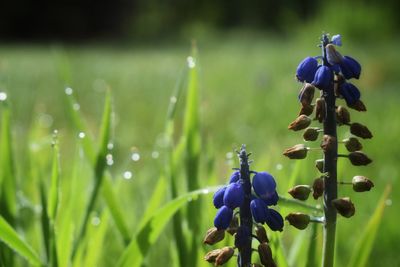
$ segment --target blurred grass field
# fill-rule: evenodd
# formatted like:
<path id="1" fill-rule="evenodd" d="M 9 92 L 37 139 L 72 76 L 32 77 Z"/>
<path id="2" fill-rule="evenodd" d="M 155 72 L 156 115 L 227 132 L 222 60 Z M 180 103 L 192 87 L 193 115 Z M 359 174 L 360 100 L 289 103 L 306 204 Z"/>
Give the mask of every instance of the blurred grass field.
<path id="1" fill-rule="evenodd" d="M 114 109 L 114 123 L 111 129 L 113 164 L 108 168 L 114 179 L 118 200 L 131 232 L 135 231 L 164 168 L 164 129 L 168 105 L 177 81 L 185 78 L 186 59 L 190 52 L 190 44 L 181 43 L 149 46 L 107 45 L 77 46 L 0 46 L 0 91 L 6 92 L 11 106 L 13 144 L 17 166 L 18 200 L 23 219 L 17 228 L 38 252 L 42 245 L 37 208 L 40 203 L 37 185 L 33 179 L 50 179 L 51 159 L 51 135 L 56 128 L 59 133 L 61 172 L 61 203 L 60 213 L 64 215 L 63 204 L 73 201 L 83 207 L 91 187 L 91 169 L 79 153 L 81 142 L 66 111 L 65 88 L 70 87 L 79 104 L 78 108 L 89 125 L 90 132 L 84 134 L 98 136 L 107 87 L 111 89 Z M 296 183 L 310 183 L 318 174 L 314 167 L 314 160 L 321 156 L 316 152 L 306 160 L 297 163 L 282 156 L 282 150 L 302 141 L 301 134 L 288 131 L 287 126 L 298 114 L 297 94 L 301 85 L 294 80 L 295 67 L 304 57 L 318 55 L 318 32 L 309 34 L 312 38 L 306 39 L 302 36 L 287 38 L 243 32 L 208 40 L 197 39 L 200 95 L 200 125 L 202 140 L 200 159 L 200 187 L 219 185 L 227 182 L 231 168 L 238 165 L 233 150 L 244 143 L 253 154 L 254 170 L 268 170 L 277 178 L 279 194 L 286 195 L 291 174 L 296 171 Z M 366 175 L 374 181 L 376 187 L 370 192 L 361 194 L 353 193 L 351 188 L 340 187 L 340 196 L 351 196 L 356 206 L 356 215 L 350 219 L 338 218 L 337 266 L 347 266 L 352 251 L 387 185 L 392 185 L 392 193 L 386 203 L 386 208 L 367 266 L 399 266 L 400 258 L 395 251 L 398 236 L 397 221 L 400 217 L 396 207 L 400 199 L 397 193 L 400 157 L 398 152 L 400 125 L 398 115 L 400 56 L 396 39 L 389 43 L 351 43 L 344 34 L 341 53 L 359 59 L 363 68 L 361 80 L 353 82 L 362 90 L 362 98 L 368 109 L 367 113 L 351 112 L 352 120 L 368 125 L 374 135 L 374 139 L 363 141 L 365 151 L 374 161 L 369 167 L 354 167 L 344 160 L 339 161 L 339 180 L 350 180 L 355 174 Z M 104 243 L 91 244 L 86 252 L 97 263 L 81 261 L 73 266 L 114 266 L 123 249 L 123 242 L 117 237 L 114 223 L 107 212 L 101 212 L 88 230 L 89 234 L 102 236 Z M 177 252 L 171 243 L 172 227 L 167 227 L 147 257 L 148 266 L 157 266 L 161 256 L 165 262 L 164 266 L 177 266 Z M 310 229 L 303 233 L 286 226 L 282 235 L 285 252 L 295 260 L 296 250 L 290 250 L 299 234 L 306 239 L 310 237 Z M 215 212 L 211 205 L 211 194 L 203 198 L 201 233 L 211 226 Z M 177 132 L 182 128 L 184 103 L 178 102 L 176 124 Z M 74 226 L 79 228 L 79 221 L 83 216 L 83 209 L 72 210 Z M 294 262 L 290 266 L 302 266 L 306 256 L 305 248 L 299 248 L 300 262 Z M 338 133 L 344 138 L 349 136 L 348 128 L 344 127 Z M 97 205 L 98 211 L 104 211 L 104 204 L 101 199 Z M 57 225 L 65 223 L 59 215 Z M 21 267 L 27 262 L 20 260 Z M 317 238 L 322 239 L 320 231 Z"/>

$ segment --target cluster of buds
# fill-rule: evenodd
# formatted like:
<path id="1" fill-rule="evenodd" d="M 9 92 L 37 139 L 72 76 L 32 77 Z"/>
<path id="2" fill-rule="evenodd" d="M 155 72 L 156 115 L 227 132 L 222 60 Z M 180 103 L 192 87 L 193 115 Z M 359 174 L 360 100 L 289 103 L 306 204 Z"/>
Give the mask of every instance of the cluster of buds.
<path id="1" fill-rule="evenodd" d="M 349 56 L 342 56 L 336 48 L 342 45 L 341 36 L 336 35 L 329 39 L 328 35 L 324 34 L 321 40 L 322 56 L 305 58 L 297 67 L 296 76 L 297 80 L 303 84 L 298 97 L 301 104 L 301 108 L 298 116 L 293 122 L 289 124 L 288 129 L 295 131 L 304 130 L 303 135 L 304 142 L 310 142 L 320 140 L 320 147 L 312 148 L 305 144 L 298 144 L 285 150 L 283 154 L 291 159 L 305 159 L 309 151 L 323 151 L 324 159 L 317 160 L 315 165 L 319 171 L 318 177 L 309 185 L 298 185 L 290 189 L 289 193 L 293 198 L 303 201 L 307 200 L 312 191 L 315 200 L 327 193 L 327 186 L 330 186 L 329 190 L 331 195 L 325 197 L 325 201 L 329 201 L 324 207 L 334 207 L 337 213 L 347 218 L 353 216 L 355 212 L 355 207 L 349 197 L 337 197 L 337 184 L 351 184 L 355 192 L 369 191 L 373 186 L 372 181 L 363 176 L 355 176 L 351 182 L 337 182 L 337 159 L 341 157 L 348 158 L 351 164 L 355 166 L 368 165 L 373 161 L 362 151 L 363 146 L 358 138 L 367 139 L 372 138 L 372 133 L 365 125 L 351 121 L 349 108 L 358 111 L 366 111 L 366 107 L 362 101 L 359 89 L 347 80 L 360 78 L 361 66 L 356 60 Z M 314 218 L 306 214 L 296 212 L 288 215 L 286 219 L 290 224 L 299 229 L 305 229 L 311 221 L 324 222 L 326 218 Z M 337 126 L 348 127 L 352 136 L 342 140 L 338 140 L 336 132 Z M 338 154 L 338 144 L 342 144 L 344 149 L 349 152 L 345 154 Z M 347 108 L 343 105 L 335 103 L 337 99 L 343 99 Z M 313 121 L 321 122 L 323 126 L 312 125 Z M 314 94 L 319 90 L 319 97 L 314 100 Z M 313 112 L 315 114 L 314 118 L 311 117 Z M 331 186 L 333 180 L 335 185 Z"/>
<path id="2" fill-rule="evenodd" d="M 206 254 L 205 260 L 218 266 L 225 263 L 234 256 L 235 249 L 238 249 L 238 266 L 251 266 L 252 245 L 253 237 L 259 242 L 258 251 L 261 264 L 264 266 L 272 267 L 276 265 L 273 259 L 268 237 L 264 224 L 268 226 L 271 231 L 282 231 L 284 223 L 283 218 L 280 213 L 270 207 L 277 205 L 279 198 L 276 189 L 276 182 L 273 176 L 267 172 L 260 172 L 250 171 L 248 158 L 249 154 L 246 153 L 244 144 L 238 154 L 240 161 L 240 166 L 230 177 L 229 184 L 219 189 L 213 196 L 213 203 L 217 211 L 214 221 L 214 227 L 208 230 L 203 242 L 208 245 L 213 245 L 223 240 L 227 232 L 235 237 L 234 246 L 217 249 L 211 251 Z M 254 262 L 252 266 L 262 266 Z"/>

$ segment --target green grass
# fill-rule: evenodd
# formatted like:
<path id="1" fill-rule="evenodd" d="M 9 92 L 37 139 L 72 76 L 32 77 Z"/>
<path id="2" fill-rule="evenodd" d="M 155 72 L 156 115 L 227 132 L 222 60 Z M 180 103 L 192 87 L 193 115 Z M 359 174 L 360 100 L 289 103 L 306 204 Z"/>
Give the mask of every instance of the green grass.
<path id="1" fill-rule="evenodd" d="M 12 257 L 15 266 L 28 266 L 27 260 L 37 262 L 37 253 L 43 262 L 52 257 L 52 249 L 57 249 L 58 266 L 69 266 L 71 252 L 76 249 L 73 266 L 115 266 L 143 260 L 148 266 L 157 265 L 162 258 L 166 266 L 178 266 L 179 254 L 170 217 L 180 213 L 180 231 L 188 249 L 197 259 L 189 259 L 206 267 L 201 258 L 207 248 L 201 245 L 201 235 L 211 226 L 215 212 L 211 202 L 211 193 L 202 197 L 200 211 L 197 204 L 185 205 L 188 191 L 225 183 L 238 160 L 228 154 L 244 142 L 252 153 L 253 170 L 269 170 L 277 179 L 279 193 L 285 196 L 288 187 L 294 183 L 310 183 L 318 175 L 313 165 L 318 153 L 311 154 L 308 160 L 297 162 L 283 158 L 282 150 L 301 141 L 301 134 L 289 132 L 286 127 L 296 116 L 299 108 L 297 93 L 301 86 L 294 81 L 294 71 L 299 61 L 306 56 L 318 54 L 318 49 L 313 47 L 319 33 L 310 33 L 310 39 L 284 39 L 241 32 L 210 41 L 199 40 L 195 75 L 186 69 L 186 58 L 191 53 L 189 44 L 143 47 L 84 46 L 80 47 L 0 46 L 0 90 L 8 93 L 8 106 L 1 104 L 1 182 L 10 184 L 2 188 L 3 216 L 12 225 L 0 224 L 0 235 L 4 232 L 2 240 L 20 255 Z M 395 252 L 398 214 L 395 209 L 400 197 L 395 193 L 380 205 L 377 214 L 385 207 L 379 227 L 377 216 L 372 217 L 386 186 L 390 184 L 394 193 L 398 187 L 399 134 L 398 111 L 400 58 L 396 41 L 375 45 L 368 43 L 349 43 L 343 35 L 345 45 L 340 52 L 359 59 L 363 67 L 361 81 L 354 81 L 360 88 L 369 112 L 363 114 L 352 112 L 352 120 L 367 124 L 375 138 L 363 142 L 367 154 L 375 160 L 369 167 L 354 167 L 344 160 L 339 162 L 339 180 L 350 180 L 354 174 L 364 174 L 376 183 L 372 192 L 358 194 L 346 187 L 340 187 L 340 196 L 351 196 L 356 206 L 356 215 L 350 219 L 338 218 L 337 266 L 362 263 L 366 266 L 398 266 L 400 262 Z M 274 239 L 274 247 L 282 265 L 305 266 L 308 255 L 320 256 L 322 232 L 309 229 L 303 233 L 285 225 L 285 231 Z M 352 250 L 364 240 L 369 243 L 365 229 L 376 232 L 376 239 L 371 248 L 372 255 L 352 255 Z M 195 182 L 185 169 L 199 163 Z M 113 166 L 106 166 L 103 156 L 108 153 L 113 153 Z M 48 220 L 54 221 L 46 226 L 40 208 L 47 206 Z M 67 97 L 64 90 L 68 86 L 73 89 L 73 96 L 79 104 L 79 111 L 73 98 Z M 52 149 L 53 132 L 56 128 L 58 132 L 57 143 L 60 148 Z M 295 211 L 299 208 L 282 204 L 281 212 Z M 169 108 L 170 97 L 180 92 L 176 104 Z M 84 235 L 79 235 L 85 216 L 89 215 Z M 176 193 L 171 192 L 171 177 L 177 180 Z M 202 214 L 193 223 L 186 220 L 197 212 Z M 348 128 L 338 131 L 343 138 L 349 135 Z M 137 162 L 131 159 L 132 153 L 139 153 L 140 158 Z M 132 172 L 132 179 L 123 179 L 123 173 Z M 93 197 L 96 184 L 104 188 Z M 198 98 L 187 93 L 194 86 Z M 189 234 L 198 227 L 200 236 Z M 85 132 L 85 138 L 78 138 L 79 132 Z M 109 89 L 112 95 L 112 105 L 107 94 Z M 182 205 L 193 210 L 182 209 L 175 213 Z M 90 198 L 95 198 L 94 204 L 89 206 Z M 197 143 L 197 137 L 201 140 L 200 150 Z M 176 202 L 166 202 L 177 196 Z M 9 181 L 3 177 L 15 177 Z M 193 139 L 184 141 L 190 135 Z M 309 199 L 310 204 L 318 203 Z"/>

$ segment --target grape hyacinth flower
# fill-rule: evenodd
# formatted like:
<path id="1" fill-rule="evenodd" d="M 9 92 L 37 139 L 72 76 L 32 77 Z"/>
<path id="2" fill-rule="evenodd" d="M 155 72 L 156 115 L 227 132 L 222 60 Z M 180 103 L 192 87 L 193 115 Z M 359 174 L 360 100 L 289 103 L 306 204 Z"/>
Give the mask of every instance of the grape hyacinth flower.
<path id="1" fill-rule="evenodd" d="M 338 197 L 338 185 L 352 185 L 354 192 L 365 192 L 370 190 L 374 185 L 371 180 L 363 176 L 355 176 L 351 182 L 338 182 L 337 175 L 337 168 L 338 158 L 347 158 L 353 166 L 369 165 L 372 161 L 364 152 L 360 151 L 363 147 L 356 137 L 367 139 L 372 138 L 372 134 L 365 125 L 355 122 L 351 122 L 350 112 L 344 107 L 335 102 L 340 99 L 344 99 L 347 106 L 358 111 L 366 111 L 366 107 L 361 100 L 361 94 L 359 89 L 347 80 L 360 78 L 361 66 L 358 61 L 349 56 L 342 56 L 336 46 L 342 46 L 342 40 L 340 35 L 334 35 L 330 40 L 328 34 L 323 34 L 321 40 L 322 56 L 308 57 L 301 61 L 296 71 L 297 79 L 303 83 L 299 96 L 301 106 L 300 115 L 290 124 L 288 128 L 296 131 L 304 129 L 303 138 L 305 142 L 320 140 L 320 148 L 311 148 L 303 144 L 298 144 L 285 150 L 283 154 L 290 159 L 305 159 L 309 151 L 321 151 L 324 158 L 316 161 L 316 166 L 321 175 L 309 184 L 293 186 L 288 192 L 295 200 L 306 201 L 311 193 L 315 200 L 323 196 L 324 206 L 324 216 L 316 217 L 297 212 L 291 213 L 286 216 L 286 220 L 293 226 L 301 230 L 306 229 L 310 222 L 324 223 L 323 267 L 332 267 L 334 262 L 335 235 L 337 213 L 346 218 L 355 216 L 355 206 L 349 197 Z M 344 139 L 340 141 L 337 136 L 337 126 L 348 126 L 352 135 L 357 136 Z M 256 215 L 257 220 L 265 220 L 267 211 L 258 207 L 258 202 L 254 202 L 252 209 Z M 322 127 L 311 126 L 313 120 L 309 117 L 315 111 L 315 121 L 322 123 Z M 338 144 L 343 144 L 349 154 L 338 154 Z M 315 89 L 320 89 L 320 96 L 312 104 Z"/>
<path id="2" fill-rule="evenodd" d="M 258 172 L 250 171 L 248 158 L 250 154 L 247 154 L 244 144 L 238 154 L 240 162 L 240 168 L 232 174 L 229 180 L 229 185 L 223 187 L 216 191 L 213 197 L 213 204 L 218 209 L 214 221 L 214 228 L 209 229 L 204 240 L 204 244 L 214 244 L 222 240 L 224 235 L 221 231 L 226 231 L 235 236 L 235 247 L 230 249 L 238 249 L 238 266 L 243 267 L 251 266 L 252 242 L 253 237 L 256 237 L 260 245 L 263 249 L 259 250 L 260 257 L 270 264 L 275 264 L 271 254 L 267 257 L 265 253 L 270 251 L 265 229 L 263 224 L 267 225 L 271 231 L 282 231 L 284 224 L 283 218 L 279 212 L 271 207 L 278 203 L 279 197 L 276 189 L 277 185 L 273 176 L 267 172 Z M 222 250 L 213 250 L 205 255 L 205 260 L 214 263 L 218 266 L 222 262 L 218 262 L 217 259 Z"/>

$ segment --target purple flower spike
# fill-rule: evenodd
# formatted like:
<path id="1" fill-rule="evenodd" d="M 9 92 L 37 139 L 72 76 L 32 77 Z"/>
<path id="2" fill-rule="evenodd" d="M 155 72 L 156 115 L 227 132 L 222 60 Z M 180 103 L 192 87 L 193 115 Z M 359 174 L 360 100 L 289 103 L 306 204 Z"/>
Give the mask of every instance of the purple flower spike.
<path id="1" fill-rule="evenodd" d="M 271 198 L 274 194 L 276 189 L 276 183 L 272 175 L 266 172 L 258 172 L 253 178 L 253 188 L 255 193 L 262 199 L 267 200 Z"/>
<path id="2" fill-rule="evenodd" d="M 336 45 L 337 46 L 342 46 L 342 44 L 341 35 L 339 34 L 332 36 L 331 40 L 332 44 Z"/>
<path id="3" fill-rule="evenodd" d="M 217 190 L 214 194 L 213 199 L 213 203 L 215 207 L 216 208 L 218 209 L 222 207 L 223 205 L 223 200 L 224 194 L 226 190 L 227 187 L 225 186 Z"/>
<path id="4" fill-rule="evenodd" d="M 268 209 L 264 202 L 260 199 L 255 199 L 251 201 L 250 206 L 251 212 L 254 219 L 257 223 L 265 223 L 267 219 L 268 215 Z"/>
<path id="5" fill-rule="evenodd" d="M 266 222 L 269 227 L 272 231 L 282 231 L 283 229 L 284 222 L 283 218 L 280 213 L 272 209 L 268 209 L 268 216 Z"/>
<path id="6" fill-rule="evenodd" d="M 236 171 L 231 175 L 229 183 L 235 183 L 239 181 L 240 177 L 240 172 L 238 171 Z"/>
<path id="7" fill-rule="evenodd" d="M 216 216 L 214 220 L 214 226 L 219 230 L 228 228 L 233 216 L 233 210 L 229 208 L 226 206 L 222 206 L 217 212 Z"/>
<path id="8" fill-rule="evenodd" d="M 264 203 L 268 206 L 276 205 L 279 199 L 279 197 L 276 191 L 275 190 L 274 194 L 273 194 L 269 197 L 267 199 L 263 199 Z"/>
<path id="9" fill-rule="evenodd" d="M 356 103 L 360 98 L 361 95 L 360 92 L 357 87 L 350 83 L 344 83 L 340 86 L 339 91 L 340 93 L 343 97 L 348 105 L 352 105 Z"/>
<path id="10" fill-rule="evenodd" d="M 329 67 L 325 66 L 320 66 L 316 72 L 314 79 L 312 82 L 313 85 L 322 90 L 325 89 L 325 90 L 328 89 L 333 81 L 333 73 L 331 69 Z"/>
<path id="11" fill-rule="evenodd" d="M 359 79 L 361 71 L 361 65 L 354 59 L 348 56 L 344 56 L 342 61 L 340 64 L 340 68 L 343 75 L 346 79 L 349 79 L 354 78 Z"/>
<path id="12" fill-rule="evenodd" d="M 311 83 L 317 70 L 318 66 L 318 62 L 315 58 L 311 57 L 307 57 L 301 62 L 300 63 L 297 68 L 296 75 L 297 79 L 302 82 L 307 81 L 305 82 Z"/>
<path id="13" fill-rule="evenodd" d="M 224 194 L 223 201 L 224 205 L 232 209 L 234 209 L 238 207 L 243 203 L 244 199 L 244 195 L 245 195 L 242 187 L 240 183 L 231 183 L 227 188 Z"/>

